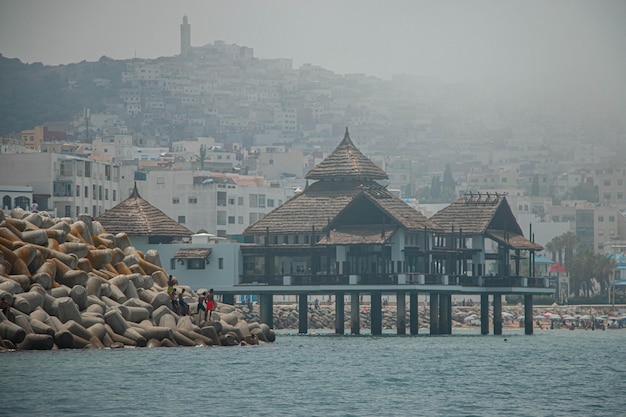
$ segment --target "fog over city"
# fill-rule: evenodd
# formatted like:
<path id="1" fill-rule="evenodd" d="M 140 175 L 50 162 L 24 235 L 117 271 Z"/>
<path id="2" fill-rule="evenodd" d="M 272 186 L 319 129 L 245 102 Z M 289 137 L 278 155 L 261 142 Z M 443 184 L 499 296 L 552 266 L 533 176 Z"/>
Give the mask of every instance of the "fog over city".
<path id="1" fill-rule="evenodd" d="M 259 58 L 293 58 L 295 68 L 304 63 L 312 63 L 339 73 L 363 73 L 383 78 L 402 73 L 437 77 L 447 81 L 477 80 L 500 91 L 505 87 L 512 87 L 514 92 L 553 92 L 587 102 L 594 106 L 623 103 L 625 80 L 626 3 L 621 1 L 590 2 L 586 1 L 390 1 L 248 1 L 74 1 L 53 2 L 37 0 L 27 2 L 3 0 L 0 4 L 0 53 L 7 57 L 16 57 L 25 62 L 41 62 L 52 65 L 97 60 L 103 55 L 116 59 L 147 58 L 177 55 L 179 48 L 178 25 L 181 17 L 186 14 L 192 25 L 192 44 L 198 46 L 218 40 L 251 47 Z"/>

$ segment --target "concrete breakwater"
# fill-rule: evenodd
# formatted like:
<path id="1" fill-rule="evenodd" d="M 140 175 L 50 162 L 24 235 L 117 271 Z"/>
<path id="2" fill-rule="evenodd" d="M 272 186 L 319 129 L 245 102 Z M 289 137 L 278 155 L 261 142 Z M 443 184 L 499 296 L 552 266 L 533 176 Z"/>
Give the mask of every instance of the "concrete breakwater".
<path id="1" fill-rule="evenodd" d="M 593 317 L 598 317 L 604 315 L 612 315 L 611 306 L 573 306 L 556 305 L 552 306 L 536 306 L 532 309 L 534 315 L 544 328 L 549 328 L 550 320 L 546 313 L 555 314 L 563 318 L 579 315 L 589 315 Z M 335 304 L 321 304 L 318 309 L 311 306 L 307 311 L 308 329 L 335 329 Z M 293 304 L 274 305 L 273 320 L 275 329 L 298 329 L 298 304 Z M 476 304 L 472 306 L 452 306 L 453 327 L 479 326 L 480 305 Z M 521 327 L 518 320 L 524 315 L 524 306 L 502 306 L 503 318 L 503 324 L 512 327 Z M 382 325 L 384 329 L 397 329 L 397 316 L 395 303 L 382 307 Z M 251 310 L 248 306 L 241 307 L 244 320 L 253 321 L 259 321 L 259 310 L 258 305 L 253 305 Z M 361 305 L 360 315 L 360 329 L 367 329 L 371 328 L 369 305 Z M 420 305 L 418 311 L 420 329 L 429 328 L 430 320 L 429 308 Z M 345 317 L 350 317 L 350 303 L 345 303 Z M 343 326 L 349 331 L 351 323 L 347 319 Z M 490 306 L 490 317 L 494 312 Z"/>
<path id="2" fill-rule="evenodd" d="M 180 346 L 227 346 L 275 341 L 275 333 L 264 323 L 246 321 L 241 311 L 230 305 L 219 303 L 210 321 L 204 321 L 198 316 L 181 316 L 176 314 L 166 291 L 168 276 L 162 267 L 157 251 L 151 250 L 144 254 L 134 248 L 125 233 L 112 235 L 88 216 L 82 216 L 76 221 L 66 218 L 52 218 L 45 213 L 33 213 L 16 208 L 7 216 L 0 210 L 0 300 L 3 304 L 0 314 L 0 350 L 11 349 L 94 348 Z M 184 299 L 192 307 L 197 306 L 197 294 L 184 286 L 178 286 L 186 289 Z"/>

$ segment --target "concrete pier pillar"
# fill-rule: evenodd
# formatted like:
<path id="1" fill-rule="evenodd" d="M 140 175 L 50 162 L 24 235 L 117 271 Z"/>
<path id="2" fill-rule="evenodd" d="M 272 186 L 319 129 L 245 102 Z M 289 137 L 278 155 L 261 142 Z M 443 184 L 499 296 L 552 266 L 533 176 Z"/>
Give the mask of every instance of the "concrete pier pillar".
<path id="1" fill-rule="evenodd" d="M 431 292 L 430 295 L 430 335 L 436 335 L 440 334 L 439 323 L 439 293 Z"/>
<path id="2" fill-rule="evenodd" d="M 451 334 L 451 294 L 439 294 L 439 334 Z"/>
<path id="3" fill-rule="evenodd" d="M 234 294 L 223 294 L 222 297 L 222 302 L 226 304 L 233 305 L 235 304 L 235 299 Z"/>
<path id="4" fill-rule="evenodd" d="M 409 296 L 410 320 L 410 335 L 417 335 L 419 331 L 418 302 L 418 292 L 410 292 Z"/>
<path id="5" fill-rule="evenodd" d="M 261 322 L 267 324 L 271 328 L 273 328 L 273 294 L 268 294 L 264 293 L 259 295 L 259 300 L 260 316 Z"/>
<path id="6" fill-rule="evenodd" d="M 481 294 L 480 318 L 481 320 L 481 335 L 485 335 L 489 334 L 489 294 Z"/>
<path id="7" fill-rule="evenodd" d="M 524 297 L 524 313 L 525 335 L 533 335 L 533 294 L 525 294 Z"/>
<path id="8" fill-rule="evenodd" d="M 502 298 L 501 294 L 494 294 L 493 299 L 493 319 L 494 335 L 502 335 Z"/>
<path id="9" fill-rule="evenodd" d="M 371 300 L 370 308 L 371 326 L 371 335 L 382 335 L 382 311 L 381 292 L 372 292 L 370 296 Z"/>
<path id="10" fill-rule="evenodd" d="M 335 293 L 335 333 L 342 335 L 345 333 L 344 324 L 345 320 L 344 305 L 344 293 Z"/>
<path id="11" fill-rule="evenodd" d="M 298 294 L 298 326 L 299 330 L 298 330 L 300 334 L 304 334 L 308 333 L 308 307 L 307 294 Z"/>
<path id="12" fill-rule="evenodd" d="M 351 294 L 351 333 L 356 335 L 360 334 L 360 312 L 359 293 L 356 292 Z"/>
<path id="13" fill-rule="evenodd" d="M 397 328 L 397 335 L 406 335 L 406 293 L 403 291 L 398 291 L 396 295 L 396 302 L 397 320 L 396 324 Z"/>

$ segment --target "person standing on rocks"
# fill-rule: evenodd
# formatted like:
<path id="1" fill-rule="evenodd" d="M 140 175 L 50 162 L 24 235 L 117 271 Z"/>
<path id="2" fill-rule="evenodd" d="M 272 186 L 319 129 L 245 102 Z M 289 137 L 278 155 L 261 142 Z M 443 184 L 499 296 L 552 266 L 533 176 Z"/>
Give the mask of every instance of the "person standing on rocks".
<path id="1" fill-rule="evenodd" d="M 198 295 L 197 312 L 200 321 L 201 310 L 202 311 L 204 311 L 204 321 L 206 321 L 208 312 L 206 306 L 205 302 L 207 293 L 206 292 L 206 291 Z"/>
<path id="2" fill-rule="evenodd" d="M 215 309 L 215 301 L 214 290 L 211 288 L 206 296 L 206 310 L 208 311 L 208 315 L 209 321 L 212 317 L 212 313 Z"/>
<path id="3" fill-rule="evenodd" d="M 173 276 L 169 274 L 169 278 L 167 282 L 167 293 L 170 294 L 174 291 L 174 286 L 175 282 Z"/>
<path id="4" fill-rule="evenodd" d="M 184 297 L 185 288 L 182 288 L 182 289 L 178 296 L 178 303 L 180 312 L 178 313 L 183 316 L 189 315 L 188 314 L 188 310 L 189 310 L 187 302 L 185 301 L 183 297 Z"/>
<path id="5" fill-rule="evenodd" d="M 176 295 L 176 290 L 174 289 L 169 293 L 169 297 L 171 302 L 174 313 L 178 314 L 179 312 L 179 306 L 178 301 Z"/>

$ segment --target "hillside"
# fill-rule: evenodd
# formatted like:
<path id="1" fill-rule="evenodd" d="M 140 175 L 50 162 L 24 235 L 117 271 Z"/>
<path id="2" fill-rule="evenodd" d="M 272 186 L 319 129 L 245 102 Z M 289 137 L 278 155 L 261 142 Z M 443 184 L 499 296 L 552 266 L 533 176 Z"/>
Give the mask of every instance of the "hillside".
<path id="1" fill-rule="evenodd" d="M 93 113 L 104 109 L 104 103 L 107 98 L 114 97 L 122 84 L 121 73 L 126 67 L 126 61 L 116 61 L 103 56 L 99 61 L 55 66 L 46 66 L 40 63 L 25 64 L 16 58 L 11 59 L 0 55 L 0 136 L 18 132 L 49 121 L 70 120 L 85 107 L 89 107 Z M 94 80 L 109 80 L 108 85 L 101 85 L 107 83 L 94 82 Z"/>

